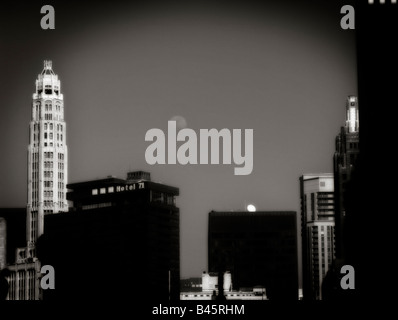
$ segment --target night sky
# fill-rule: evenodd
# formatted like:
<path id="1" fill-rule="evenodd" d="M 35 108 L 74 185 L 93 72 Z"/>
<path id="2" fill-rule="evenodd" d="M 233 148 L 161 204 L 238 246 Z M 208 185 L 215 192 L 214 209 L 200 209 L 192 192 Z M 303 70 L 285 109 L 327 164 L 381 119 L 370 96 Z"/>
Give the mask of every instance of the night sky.
<path id="1" fill-rule="evenodd" d="M 55 7 L 55 30 L 41 30 L 40 25 L 42 2 L 31 1 L 2 7 L 0 22 L 0 140 L 1 160 L 0 207 L 25 207 L 27 199 L 27 150 L 32 96 L 36 79 L 43 67 L 43 59 L 52 60 L 55 73 L 59 75 L 64 96 L 70 183 L 103 178 L 110 175 L 125 179 L 128 171 L 141 170 L 150 171 L 152 180 L 181 188 L 177 203 L 180 208 L 181 236 L 181 277 L 199 277 L 207 268 L 207 219 L 210 210 L 244 210 L 246 204 L 252 203 L 260 210 L 293 210 L 299 212 L 299 176 L 305 173 L 331 172 L 335 138 L 345 121 L 345 100 L 348 95 L 357 95 L 355 31 L 340 29 L 340 7 L 348 1 L 317 1 L 316 5 L 308 1 L 266 1 L 262 4 L 250 1 L 221 2 L 217 5 L 202 1 L 123 2 L 119 1 L 100 2 L 90 6 L 71 1 L 67 3 L 47 2 Z M 234 176 L 234 165 L 147 165 L 144 152 L 150 143 L 145 141 L 145 133 L 151 128 L 160 128 L 167 134 L 167 121 L 176 116 L 184 117 L 188 126 L 197 132 L 201 129 L 254 129 L 254 171 L 248 176 Z"/>

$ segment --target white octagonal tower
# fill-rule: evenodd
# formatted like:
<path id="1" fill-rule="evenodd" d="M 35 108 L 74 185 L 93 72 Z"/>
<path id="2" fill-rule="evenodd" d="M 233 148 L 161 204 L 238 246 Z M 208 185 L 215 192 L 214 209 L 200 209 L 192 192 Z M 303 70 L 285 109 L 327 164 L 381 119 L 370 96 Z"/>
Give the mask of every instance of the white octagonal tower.
<path id="1" fill-rule="evenodd" d="M 66 198 L 67 170 L 67 164 L 66 125 L 64 119 L 64 102 L 60 80 L 53 70 L 51 61 L 44 61 L 44 69 L 38 76 L 36 83 L 36 90 L 33 95 L 32 108 L 32 115 L 30 123 L 30 139 L 28 149 L 28 192 L 27 215 L 27 238 L 29 251 L 28 255 L 35 255 L 34 250 L 35 243 L 38 237 L 43 234 L 44 228 L 44 215 L 68 211 L 68 206 Z"/>

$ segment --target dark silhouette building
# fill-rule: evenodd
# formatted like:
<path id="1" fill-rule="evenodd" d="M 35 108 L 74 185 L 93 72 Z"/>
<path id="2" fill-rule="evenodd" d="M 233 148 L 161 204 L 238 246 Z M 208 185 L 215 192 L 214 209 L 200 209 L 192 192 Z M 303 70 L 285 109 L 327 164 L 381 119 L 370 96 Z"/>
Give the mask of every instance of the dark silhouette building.
<path id="1" fill-rule="evenodd" d="M 16 263 L 16 253 L 18 248 L 26 246 L 26 208 L 0 208 L 0 270 L 7 267 L 7 265 Z"/>
<path id="2" fill-rule="evenodd" d="M 396 266 L 390 259 L 386 259 L 395 249 L 396 237 L 395 224 L 388 220 L 396 210 L 394 200 L 396 196 L 396 158 L 393 151 L 396 135 L 396 119 L 394 111 L 398 103 L 398 97 L 396 88 L 398 47 L 395 42 L 398 25 L 398 3 L 389 0 L 383 1 L 355 1 L 355 29 L 357 44 L 358 91 L 360 131 L 360 149 L 355 166 L 345 190 L 344 247 L 344 258 L 330 275 L 325 291 L 330 299 L 344 299 L 358 302 L 358 306 L 369 305 L 368 311 L 379 311 L 391 306 L 395 300 L 391 290 L 396 286 Z M 339 283 L 341 265 L 351 265 L 355 270 L 355 290 L 342 290 Z"/>
<path id="3" fill-rule="evenodd" d="M 359 118 L 358 99 L 354 96 L 349 96 L 346 101 L 346 121 L 345 126 L 341 127 L 340 132 L 335 141 L 335 153 L 333 158 L 334 176 L 335 204 L 335 217 L 336 255 L 337 259 L 343 259 L 344 255 L 344 230 L 346 210 L 346 195 L 347 187 L 355 169 L 356 163 L 359 153 Z"/>
<path id="4" fill-rule="evenodd" d="M 259 285 L 266 287 L 267 297 L 271 300 L 298 300 L 298 282 L 297 233 L 296 212 L 292 211 L 276 212 L 219 212 L 211 211 L 209 215 L 208 236 L 208 264 L 209 272 L 219 272 L 230 271 L 232 275 L 233 290 L 238 290 Z"/>
<path id="5" fill-rule="evenodd" d="M 43 264 L 49 264 L 54 267 L 56 274 L 56 290 L 45 290 L 43 300 L 61 299 L 92 300 L 166 301 L 179 299 L 180 273 L 179 248 L 179 210 L 176 206 L 175 199 L 180 189 L 151 181 L 149 173 L 143 172 L 129 172 L 127 180 L 110 177 L 105 179 L 69 184 L 67 198 L 74 203 L 69 212 L 45 216 L 46 233 L 39 238 L 38 255 Z"/>

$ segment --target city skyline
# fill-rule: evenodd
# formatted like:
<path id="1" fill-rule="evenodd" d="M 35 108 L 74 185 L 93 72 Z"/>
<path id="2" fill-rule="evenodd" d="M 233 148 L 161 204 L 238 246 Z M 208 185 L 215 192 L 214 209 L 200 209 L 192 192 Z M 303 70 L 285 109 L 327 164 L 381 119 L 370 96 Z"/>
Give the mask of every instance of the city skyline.
<path id="1" fill-rule="evenodd" d="M 60 27 L 54 31 L 68 38 L 70 43 L 63 43 L 51 34 L 37 35 L 43 40 L 54 41 L 55 47 L 35 49 L 23 65 L 5 59 L 10 65 L 6 69 L 16 66 L 9 81 L 1 88 L 18 94 L 6 97 L 1 112 L 1 148 L 14 156 L 7 156 L 1 170 L 6 182 L 0 185 L 1 207 L 26 205 L 26 152 L 33 80 L 41 70 L 42 60 L 52 60 L 55 73 L 60 76 L 65 96 L 65 119 L 68 130 L 69 166 L 68 182 L 72 183 L 103 178 L 110 174 L 122 178 L 126 171 L 144 170 L 151 172 L 153 180 L 180 187 L 181 193 L 178 205 L 181 211 L 181 277 L 196 276 L 207 269 L 206 246 L 207 213 L 212 210 L 227 211 L 241 211 L 251 202 L 260 210 L 291 210 L 299 212 L 299 190 L 297 183 L 300 175 L 309 172 L 331 172 L 333 165 L 334 139 L 345 120 L 345 101 L 347 96 L 356 94 L 355 45 L 353 32 L 340 30 L 338 10 L 330 19 L 327 8 L 315 7 L 309 12 L 299 11 L 303 16 L 319 13 L 316 23 L 323 17 L 325 21 L 314 31 L 312 25 L 299 21 L 299 13 L 284 12 L 282 7 L 270 6 L 274 15 L 264 10 L 259 14 L 244 6 L 243 15 L 233 8 L 224 13 L 218 8 L 194 10 L 188 6 L 165 10 L 141 11 L 130 20 L 113 24 L 97 24 L 96 29 L 86 22 L 84 32 L 72 39 L 74 29 Z M 144 155 L 148 143 L 144 141 L 145 131 L 154 128 L 166 129 L 167 121 L 179 115 L 186 120 L 188 128 L 196 130 L 207 128 L 254 129 L 254 164 L 252 174 L 244 177 L 233 176 L 233 165 L 147 165 Z M 20 32 L 17 40 L 6 37 L 6 57 L 22 46 L 29 46 L 29 32 Z"/>

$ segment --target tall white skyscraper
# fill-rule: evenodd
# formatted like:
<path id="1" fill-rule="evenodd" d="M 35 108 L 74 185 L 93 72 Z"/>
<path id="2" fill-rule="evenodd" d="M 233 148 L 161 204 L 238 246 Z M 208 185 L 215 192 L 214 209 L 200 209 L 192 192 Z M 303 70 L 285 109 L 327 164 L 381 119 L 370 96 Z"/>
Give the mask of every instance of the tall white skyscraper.
<path id="1" fill-rule="evenodd" d="M 41 275 L 41 264 L 36 254 L 36 241 L 44 233 L 44 215 L 68 211 L 68 206 L 66 198 L 67 172 L 67 163 L 66 126 L 64 119 L 64 103 L 60 80 L 53 70 L 51 61 L 44 61 L 44 68 L 38 76 L 33 94 L 28 153 L 28 189 L 26 229 L 27 246 L 17 248 L 15 263 L 7 266 L 10 271 L 8 300 L 42 300 L 42 292 L 40 284 Z"/>
<path id="2" fill-rule="evenodd" d="M 67 163 L 66 126 L 64 119 L 64 100 L 61 91 L 61 83 L 57 76 L 53 70 L 51 61 L 44 61 L 44 67 L 42 72 L 38 76 L 32 103 L 32 113 L 30 125 L 30 137 L 28 151 L 28 192 L 27 215 L 27 234 L 28 248 L 33 248 L 37 238 L 44 232 L 44 215 L 65 211 L 69 211 L 66 196 L 67 172 Z"/>

